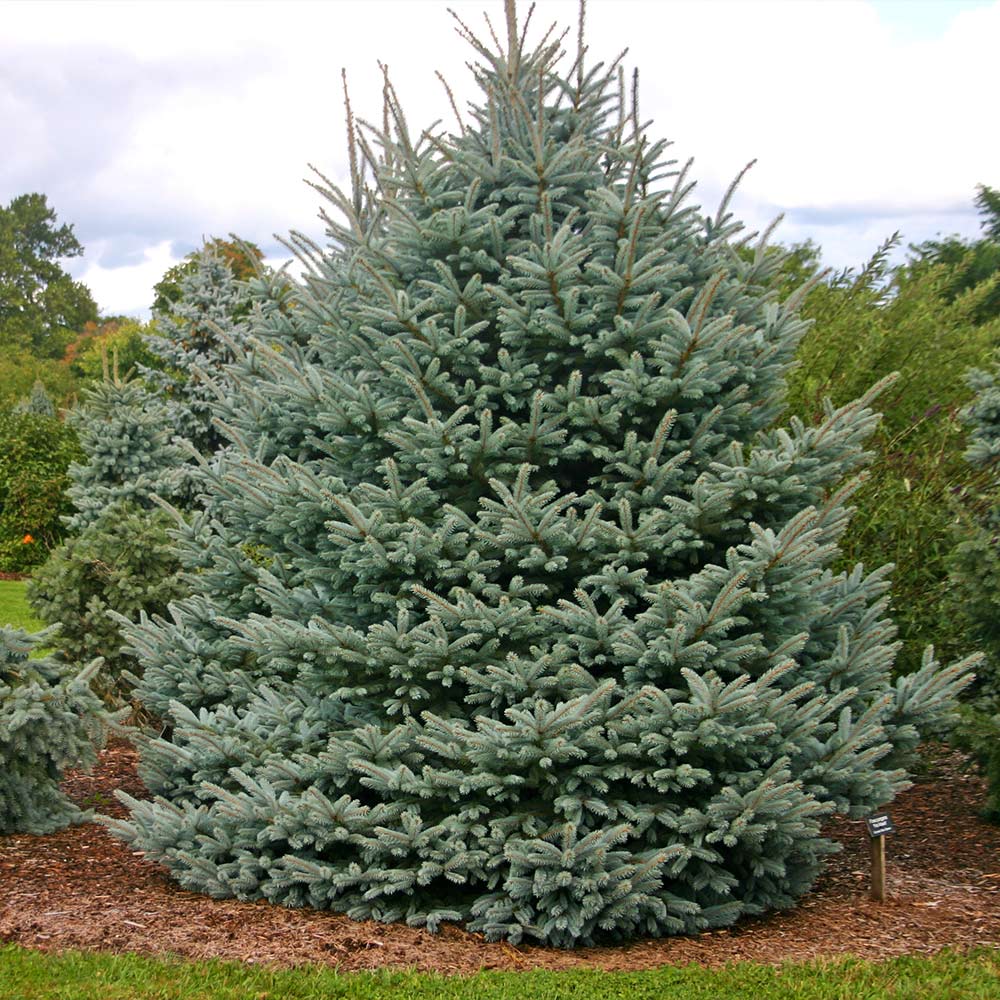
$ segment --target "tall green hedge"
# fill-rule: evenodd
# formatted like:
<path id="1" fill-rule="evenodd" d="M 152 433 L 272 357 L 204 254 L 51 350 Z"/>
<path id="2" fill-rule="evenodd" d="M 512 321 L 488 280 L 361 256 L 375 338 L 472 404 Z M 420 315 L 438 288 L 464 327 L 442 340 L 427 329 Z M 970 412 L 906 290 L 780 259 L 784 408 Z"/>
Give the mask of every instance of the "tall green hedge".
<path id="1" fill-rule="evenodd" d="M 985 480 L 978 491 L 967 491 L 961 516 L 962 540 L 952 556 L 950 581 L 955 597 L 958 620 L 965 624 L 987 658 L 978 670 L 978 681 L 956 732 L 958 742 L 974 752 L 984 765 L 990 784 L 990 795 L 987 811 L 992 818 L 1000 820 L 1000 356 L 1000 352 L 989 369 L 970 372 L 969 383 L 976 393 L 973 402 L 963 414 L 970 424 L 970 443 L 966 455 L 971 467 L 979 471 Z"/>
<path id="2" fill-rule="evenodd" d="M 803 313 L 814 322 L 797 351 L 799 365 L 789 381 L 789 402 L 793 412 L 808 420 L 819 416 L 826 395 L 839 405 L 861 394 L 867 386 L 893 372 L 899 373 L 896 383 L 878 399 L 884 417 L 869 446 L 874 453 L 867 482 L 853 499 L 856 511 L 851 529 L 842 542 L 841 566 L 862 562 L 869 567 L 892 563 L 895 567 L 892 578 L 893 611 L 902 644 L 895 668 L 903 674 L 919 668 L 923 647 L 933 643 L 944 659 L 970 652 L 976 644 L 956 611 L 949 576 L 949 561 L 955 542 L 956 497 L 982 478 L 963 459 L 967 429 L 959 414 L 973 395 L 964 375 L 971 368 L 983 365 L 1000 341 L 1000 321 L 976 322 L 987 285 L 955 298 L 949 295 L 950 273 L 947 266 L 890 269 L 887 260 L 890 242 L 858 274 L 844 273 L 822 282 L 807 298 Z M 815 258 L 815 248 L 806 246 L 803 256 Z"/>

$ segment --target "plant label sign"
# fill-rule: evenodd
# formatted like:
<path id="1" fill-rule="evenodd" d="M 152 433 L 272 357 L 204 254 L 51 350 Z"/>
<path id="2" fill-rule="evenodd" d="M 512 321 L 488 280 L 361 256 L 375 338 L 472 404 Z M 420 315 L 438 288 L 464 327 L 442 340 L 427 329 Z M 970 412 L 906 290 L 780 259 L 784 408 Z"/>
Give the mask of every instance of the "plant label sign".
<path id="1" fill-rule="evenodd" d="M 877 813 L 865 819 L 869 836 L 873 839 L 883 837 L 888 834 L 896 832 L 896 829 L 887 813 Z"/>

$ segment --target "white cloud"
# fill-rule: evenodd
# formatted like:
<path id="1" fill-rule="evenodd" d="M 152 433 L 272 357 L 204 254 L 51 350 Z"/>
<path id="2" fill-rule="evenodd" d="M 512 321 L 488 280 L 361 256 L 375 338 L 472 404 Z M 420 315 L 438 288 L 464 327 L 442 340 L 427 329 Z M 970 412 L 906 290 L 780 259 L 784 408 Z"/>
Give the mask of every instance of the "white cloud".
<path id="1" fill-rule="evenodd" d="M 113 267 L 102 266 L 100 260 L 107 247 L 101 242 L 89 248 L 87 256 L 93 258 L 84 264 L 75 262 L 72 271 L 75 277 L 89 287 L 98 303 L 103 305 L 105 314 L 141 317 L 147 316 L 153 296 L 152 289 L 167 270 L 180 260 L 171 253 L 171 241 L 165 240 L 142 250 L 140 261 Z M 108 307 L 105 303 L 114 303 L 113 307 Z"/>
<path id="2" fill-rule="evenodd" d="M 341 182 L 346 172 L 340 68 L 346 65 L 356 112 L 376 116 L 380 107 L 379 57 L 386 62 L 415 129 L 452 114 L 433 70 L 442 70 L 463 103 L 471 95 L 464 63 L 471 52 L 452 32 L 446 0 L 342 0 L 332 3 L 16 3 L 0 2 L 0 134 L 11 141 L 0 158 L 0 202 L 26 190 L 44 190 L 63 220 L 73 222 L 87 249 L 83 275 L 106 312 L 130 312 L 149 299 L 149 269 L 171 261 L 205 237 L 235 232 L 279 254 L 270 234 L 296 228 L 319 237 L 318 196 L 301 182 L 310 161 Z M 710 208 L 747 160 L 758 159 L 734 206 L 756 227 L 784 209 L 789 219 L 779 238 L 815 236 L 835 265 L 858 263 L 895 227 L 914 240 L 941 230 L 976 232 L 971 200 L 976 182 L 999 183 L 1000 135 L 991 125 L 995 39 L 1000 38 L 1000 4 L 943 3 L 935 30 L 901 31 L 900 8 L 887 18 L 884 5 L 858 1 L 591 0 L 586 18 L 592 57 L 610 58 L 629 45 L 628 64 L 640 66 L 643 116 L 655 118 L 654 133 L 674 138 L 677 157 L 695 156 L 700 199 Z M 540 0 L 534 23 L 575 23 L 576 3 Z M 478 30 L 484 5 L 502 29 L 502 6 L 493 0 L 452 3 Z"/>

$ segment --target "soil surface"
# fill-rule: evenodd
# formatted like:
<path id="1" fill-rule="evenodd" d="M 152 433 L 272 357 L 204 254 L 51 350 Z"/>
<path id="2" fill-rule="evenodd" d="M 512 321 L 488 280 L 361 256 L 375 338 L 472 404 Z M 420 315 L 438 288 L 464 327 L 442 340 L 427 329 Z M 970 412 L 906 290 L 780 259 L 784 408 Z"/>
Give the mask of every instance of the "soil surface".
<path id="1" fill-rule="evenodd" d="M 863 822 L 839 820 L 829 830 L 845 846 L 795 910 L 741 922 L 732 928 L 689 937 L 637 941 L 627 946 L 564 950 L 483 942 L 481 937 L 450 926 L 436 935 L 403 926 L 352 921 L 345 916 L 310 910 L 292 910 L 268 904 L 215 900 L 177 888 L 160 867 L 142 859 L 95 824 L 80 825 L 52 835 L 0 837 L 0 940 L 47 951 L 70 948 L 220 958 L 287 965 L 318 961 L 347 970 L 402 967 L 446 973 L 469 973 L 477 970 L 588 967 L 634 970 L 693 962 L 713 966 L 742 959 L 768 963 L 850 954 L 872 959 L 984 944 L 1000 946 L 1000 827 L 985 822 L 977 814 L 984 800 L 985 782 L 961 754 L 934 747 L 923 775 L 890 806 L 897 832 L 887 839 L 889 899 L 880 904 L 869 900 L 869 844 Z M 112 743 L 91 775 L 71 773 L 65 786 L 79 805 L 110 813 L 121 810 L 112 794 L 117 787 L 141 796 L 133 749 L 125 743 Z"/>

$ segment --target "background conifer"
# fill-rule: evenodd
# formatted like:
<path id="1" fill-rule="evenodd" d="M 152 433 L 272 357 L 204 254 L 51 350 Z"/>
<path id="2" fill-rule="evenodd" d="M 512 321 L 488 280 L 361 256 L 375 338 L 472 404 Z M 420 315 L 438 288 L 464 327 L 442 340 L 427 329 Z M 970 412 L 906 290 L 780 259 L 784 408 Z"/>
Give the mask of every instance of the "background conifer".
<path id="1" fill-rule="evenodd" d="M 174 427 L 201 452 L 212 452 L 223 442 L 211 423 L 212 391 L 205 380 L 233 358 L 231 343 L 241 344 L 246 335 L 250 296 L 247 285 L 236 280 L 230 265 L 217 247 L 209 242 L 193 258 L 194 267 L 178 276 L 177 299 L 164 302 L 164 307 L 154 313 L 154 332 L 146 338 L 147 345 L 160 362 L 158 368 L 143 368 L 142 373 L 149 385 L 172 403 Z"/>
<path id="2" fill-rule="evenodd" d="M 191 489 L 189 470 L 193 463 L 191 452 L 183 444 L 172 421 L 174 411 L 168 402 L 133 376 L 122 376 L 115 370 L 85 392 L 82 405 L 70 414 L 69 421 L 76 430 L 86 459 L 70 467 L 71 484 L 67 493 L 76 510 L 66 521 L 72 531 L 80 532 L 116 504 L 126 503 L 145 509 L 154 507 L 154 495 L 168 501 L 188 495 Z"/>
<path id="3" fill-rule="evenodd" d="M 56 410 L 41 380 L 36 380 L 29 395 L 15 405 L 14 410 L 19 413 L 29 413 L 52 418 L 56 418 Z"/>

